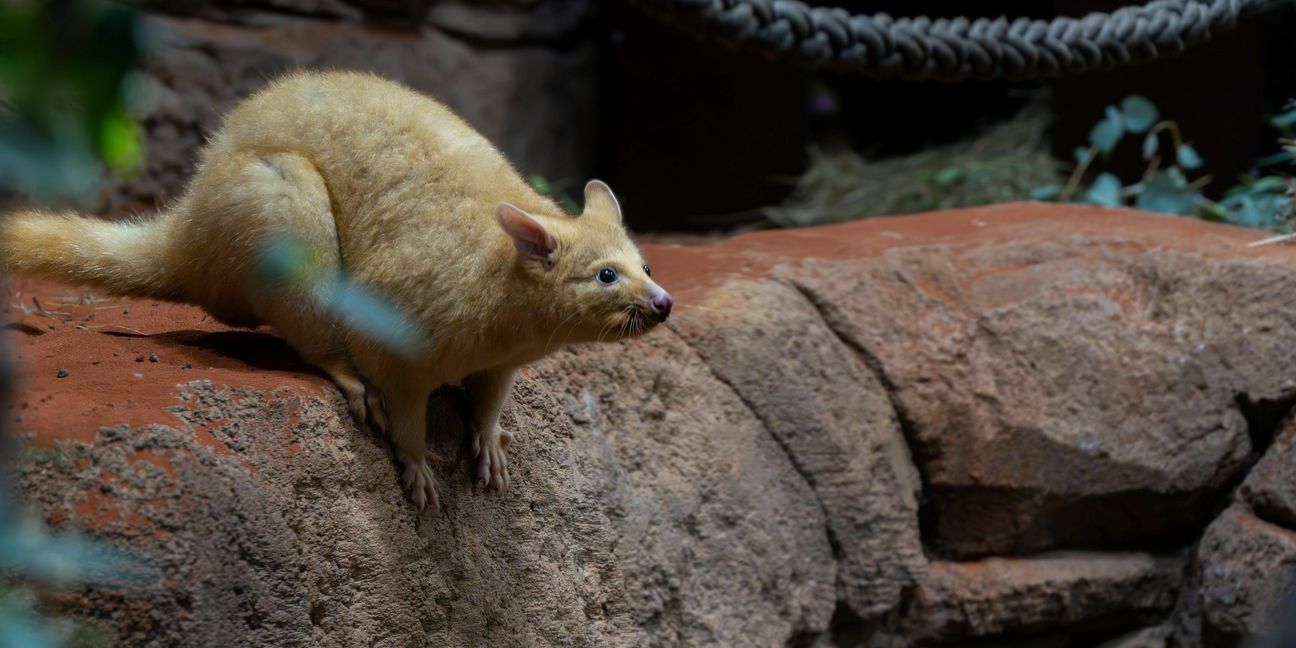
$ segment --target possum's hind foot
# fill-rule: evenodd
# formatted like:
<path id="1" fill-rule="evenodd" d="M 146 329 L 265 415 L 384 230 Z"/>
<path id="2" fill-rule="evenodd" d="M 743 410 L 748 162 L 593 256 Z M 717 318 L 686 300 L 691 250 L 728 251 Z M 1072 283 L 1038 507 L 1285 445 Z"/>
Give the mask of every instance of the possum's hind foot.
<path id="1" fill-rule="evenodd" d="M 493 434 L 473 434 L 472 449 L 472 455 L 478 462 L 477 479 L 482 481 L 484 486 L 488 488 L 493 486 L 497 490 L 504 490 L 509 484 L 507 449 L 512 440 L 512 434 L 497 428 Z"/>
<path id="2" fill-rule="evenodd" d="M 439 496 L 435 478 L 428 460 L 433 457 L 429 454 L 419 461 L 403 463 L 402 480 L 405 486 L 410 501 L 422 512 L 430 507 L 433 512 L 439 511 Z"/>

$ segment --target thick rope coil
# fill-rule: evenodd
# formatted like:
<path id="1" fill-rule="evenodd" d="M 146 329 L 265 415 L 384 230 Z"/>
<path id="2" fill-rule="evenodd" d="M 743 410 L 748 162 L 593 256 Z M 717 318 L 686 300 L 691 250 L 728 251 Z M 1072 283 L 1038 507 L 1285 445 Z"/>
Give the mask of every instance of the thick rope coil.
<path id="1" fill-rule="evenodd" d="M 1105 13 L 1092 13 L 1081 18 L 1061 17 L 1050 20 L 994 18 L 893 18 L 887 14 L 853 15 L 840 8 L 812 7 L 798 0 L 632 0 L 637 4 L 702 36 L 811 67 L 834 71 L 859 73 L 878 78 L 955 81 L 970 79 L 1041 79 L 1121 66 L 1178 54 L 1190 46 L 1209 40 L 1214 32 L 1232 28 L 1241 16 L 1274 0 L 1158 0 Z"/>

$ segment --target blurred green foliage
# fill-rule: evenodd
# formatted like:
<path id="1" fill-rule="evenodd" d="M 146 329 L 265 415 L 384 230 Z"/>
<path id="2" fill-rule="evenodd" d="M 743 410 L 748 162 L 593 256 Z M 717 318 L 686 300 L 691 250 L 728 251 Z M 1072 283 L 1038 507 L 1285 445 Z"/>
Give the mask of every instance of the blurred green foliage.
<path id="1" fill-rule="evenodd" d="M 0 180 L 38 201 L 68 198 L 84 201 L 98 188 L 102 167 L 119 174 L 135 170 L 141 162 L 141 136 L 131 116 L 132 105 L 141 100 L 143 84 L 130 72 L 141 51 L 141 27 L 134 13 L 122 6 L 94 0 L 7 0 L 0 4 Z"/>
<path id="2" fill-rule="evenodd" d="M 1074 153 L 1076 165 L 1065 184 L 1045 184 L 1031 191 L 1034 199 L 1085 203 L 1111 207 L 1132 206 L 1140 209 L 1226 222 L 1248 227 L 1291 232 L 1293 213 L 1290 177 L 1273 172 L 1271 168 L 1292 161 L 1290 150 L 1269 156 L 1257 162 L 1257 171 L 1243 176 L 1217 202 L 1207 198 L 1200 190 L 1211 181 L 1209 176 L 1191 178 L 1190 174 L 1204 166 L 1200 155 L 1183 137 L 1177 122 L 1161 119 L 1158 109 L 1146 98 L 1130 95 L 1117 106 L 1107 106 L 1103 118 L 1089 131 L 1089 147 L 1078 147 Z M 1141 153 L 1148 166 L 1139 182 L 1126 185 L 1112 172 L 1095 172 L 1096 165 L 1109 158 L 1121 142 L 1140 138 Z M 1295 107 L 1269 120 L 1286 141 L 1290 142 L 1296 119 Z"/>
<path id="3" fill-rule="evenodd" d="M 84 0 L 6 0 L 0 3 L 0 184 L 35 201 L 89 200 L 99 186 L 102 169 L 124 174 L 138 168 L 141 157 L 140 135 L 129 110 L 140 94 L 131 72 L 140 50 L 138 23 L 133 13 L 120 5 Z M 68 534 L 52 534 L 35 514 L 20 512 L 4 472 L 7 466 L 0 464 L 0 648 L 43 648 L 68 645 L 105 645 L 108 641 L 102 629 L 86 623 L 47 618 L 39 614 L 41 592 L 93 581 L 104 582 L 127 578 L 138 565 L 132 558 L 107 546 Z M 12 440 L 0 428 L 0 460 L 9 461 L 15 456 Z M 10 379 L 6 366 L 0 372 L 5 393 Z"/>

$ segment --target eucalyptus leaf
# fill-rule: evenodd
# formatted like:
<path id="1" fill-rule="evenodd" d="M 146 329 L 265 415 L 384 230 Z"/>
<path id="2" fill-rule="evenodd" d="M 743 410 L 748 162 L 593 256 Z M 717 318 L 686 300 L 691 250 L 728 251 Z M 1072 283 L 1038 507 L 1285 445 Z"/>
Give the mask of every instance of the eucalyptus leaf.
<path id="1" fill-rule="evenodd" d="M 1125 98 L 1121 104 L 1121 111 L 1125 130 L 1130 133 L 1142 133 L 1152 127 L 1159 118 L 1158 110 L 1150 100 L 1138 95 L 1132 95 Z"/>
<path id="2" fill-rule="evenodd" d="M 1296 157 L 1291 151 L 1285 150 L 1263 157 L 1257 160 L 1256 164 L 1261 167 L 1278 165 L 1283 164 L 1287 164 L 1293 161 Z"/>
<path id="3" fill-rule="evenodd" d="M 1143 210 L 1181 215 L 1191 215 L 1196 213 L 1199 196 L 1185 187 L 1181 178 L 1176 178 L 1172 170 L 1160 171 L 1143 183 L 1143 188 L 1136 198 L 1135 207 Z"/>
<path id="4" fill-rule="evenodd" d="M 1105 119 L 1121 124 L 1122 129 L 1124 128 L 1123 121 L 1123 115 L 1118 107 L 1111 105 L 1107 105 L 1104 112 Z"/>
<path id="5" fill-rule="evenodd" d="M 1196 169 L 1201 167 L 1203 163 L 1197 152 L 1189 144 L 1181 144 L 1177 149 L 1177 159 L 1180 166 L 1187 169 Z"/>
<path id="6" fill-rule="evenodd" d="M 1108 118 L 1096 124 L 1089 134 L 1089 142 L 1104 153 L 1109 153 L 1113 150 L 1124 134 L 1123 127 L 1119 118 L 1115 119 Z"/>
<path id="7" fill-rule="evenodd" d="M 425 341 L 416 323 L 401 309 L 383 297 L 339 274 L 319 278 L 313 285 L 313 292 L 318 303 L 345 326 L 365 336 L 392 351 L 405 356 L 412 356 L 422 349 Z"/>
<path id="8" fill-rule="evenodd" d="M 1092 148 L 1088 147 L 1076 147 L 1073 151 L 1073 156 L 1078 166 L 1079 165 L 1087 164 L 1092 160 L 1093 152 Z"/>
<path id="9" fill-rule="evenodd" d="M 1296 125 L 1296 108 L 1292 108 L 1274 117 L 1270 120 L 1271 124 L 1279 128 L 1284 128 Z"/>
<path id="10" fill-rule="evenodd" d="M 1149 133 L 1143 140 L 1142 150 L 1143 160 L 1150 160 L 1156 153 L 1159 147 L 1159 141 L 1155 133 Z"/>
<path id="11" fill-rule="evenodd" d="M 1249 196 L 1243 198 L 1238 208 L 1232 211 L 1229 220 L 1236 224 L 1247 227 L 1259 227 L 1265 224 L 1269 220 L 1264 212 L 1256 202 Z"/>
<path id="12" fill-rule="evenodd" d="M 1085 193 L 1084 202 L 1109 207 L 1121 206 L 1121 182 L 1116 176 L 1110 173 L 1101 173 Z"/>

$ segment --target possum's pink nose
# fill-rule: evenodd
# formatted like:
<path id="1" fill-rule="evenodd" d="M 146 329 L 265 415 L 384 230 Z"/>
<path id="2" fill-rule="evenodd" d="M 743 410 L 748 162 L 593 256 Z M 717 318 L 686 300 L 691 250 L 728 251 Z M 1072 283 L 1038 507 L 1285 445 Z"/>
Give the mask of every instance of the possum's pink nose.
<path id="1" fill-rule="evenodd" d="M 668 318 L 673 306 L 673 300 L 669 294 L 662 290 L 660 293 L 652 298 L 651 303 L 654 313 L 658 317 L 659 321 L 663 321 Z"/>

